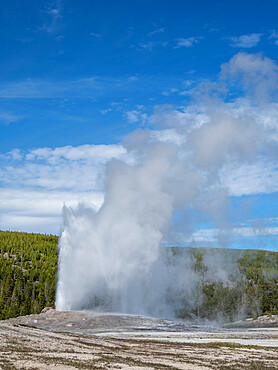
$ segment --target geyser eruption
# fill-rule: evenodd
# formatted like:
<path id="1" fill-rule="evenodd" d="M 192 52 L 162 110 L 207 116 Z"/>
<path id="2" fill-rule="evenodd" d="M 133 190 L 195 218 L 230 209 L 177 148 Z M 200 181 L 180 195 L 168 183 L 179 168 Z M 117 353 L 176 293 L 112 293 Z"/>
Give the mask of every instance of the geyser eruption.
<path id="1" fill-rule="evenodd" d="M 156 125 L 156 130 L 138 130 L 131 134 L 123 143 L 129 157 L 129 162 L 113 159 L 106 166 L 104 202 L 98 211 L 85 204 L 80 204 L 76 209 L 64 207 L 64 228 L 59 244 L 59 265 L 56 308 L 60 310 L 92 309 L 97 308 L 109 311 L 141 314 L 173 316 L 181 304 L 179 300 L 182 292 L 192 306 L 199 299 L 194 292 L 198 282 L 190 263 L 176 261 L 171 264 L 163 246 L 163 239 L 170 235 L 174 213 L 183 214 L 184 232 L 189 238 L 198 223 L 209 220 L 219 229 L 219 241 L 229 226 L 227 215 L 229 189 L 224 186 L 220 178 L 227 165 L 256 161 L 259 155 L 273 155 L 273 151 L 267 153 L 269 143 L 273 140 L 273 127 L 261 119 L 259 112 L 262 100 L 266 104 L 267 82 L 276 75 L 276 67 L 269 59 L 240 53 L 234 56 L 229 63 L 223 65 L 219 85 L 201 84 L 194 92 L 195 102 L 181 112 L 169 107 L 157 107 L 151 119 Z M 224 83 L 227 90 L 229 78 L 235 77 L 240 81 L 246 96 L 231 103 L 220 99 Z M 257 92 L 253 94 L 256 75 L 263 88 L 263 97 Z M 251 102 L 256 104 L 251 111 Z M 272 79 L 269 90 L 273 88 Z"/>
<path id="2" fill-rule="evenodd" d="M 144 296 L 149 284 L 151 267 L 157 259 L 159 253 L 158 249 L 164 233 L 167 228 L 172 211 L 172 201 L 170 195 L 163 191 L 162 185 L 165 180 L 165 174 L 169 171 L 171 155 L 165 151 L 161 156 L 161 150 L 157 148 L 152 148 L 148 158 L 141 165 L 132 166 L 116 160 L 111 162 L 107 169 L 107 190 L 104 204 L 97 213 L 80 205 L 77 210 L 65 209 L 65 228 L 60 243 L 60 254 L 65 259 L 60 268 L 60 274 L 67 275 L 67 281 L 60 282 L 57 304 L 59 308 L 74 309 L 93 306 L 99 304 L 111 310 L 117 310 L 131 312 L 137 311 L 145 300 Z"/>

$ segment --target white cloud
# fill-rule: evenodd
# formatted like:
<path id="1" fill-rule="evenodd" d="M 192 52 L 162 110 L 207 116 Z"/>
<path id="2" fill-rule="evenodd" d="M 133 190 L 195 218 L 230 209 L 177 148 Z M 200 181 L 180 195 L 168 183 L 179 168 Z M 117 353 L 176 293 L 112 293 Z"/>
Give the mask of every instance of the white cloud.
<path id="1" fill-rule="evenodd" d="M 124 117 L 131 123 L 150 121 L 157 129 L 150 134 L 152 146 L 155 139 L 167 143 L 163 147 L 170 150 L 176 144 L 174 151 L 177 151 L 181 158 L 189 158 L 190 166 L 201 172 L 212 166 L 218 166 L 217 170 L 222 170 L 220 178 L 211 171 L 218 185 L 225 185 L 230 195 L 240 196 L 246 194 L 270 193 L 278 191 L 278 170 L 274 159 L 277 154 L 278 130 L 278 103 L 263 101 L 256 105 L 254 99 L 250 100 L 248 94 L 229 103 L 215 99 L 211 96 L 209 88 L 216 86 L 209 85 L 206 96 L 187 107 L 174 107 L 170 105 L 156 106 L 150 119 L 145 112 L 145 106 L 137 105 L 134 109 L 124 113 Z M 69 146 L 58 148 L 39 148 L 26 151 L 15 149 L 0 156 L 0 194 L 3 201 L 0 206 L 1 227 L 12 228 L 17 224 L 19 229 L 25 225 L 26 229 L 33 224 L 36 230 L 45 223 L 51 225 L 57 224 L 63 202 L 82 198 L 102 196 L 104 165 L 112 158 L 121 159 L 132 164 L 131 156 L 122 145 L 82 145 L 77 147 Z M 220 74 L 221 84 L 231 80 L 241 79 L 246 91 L 258 89 L 268 91 L 276 88 L 277 74 L 277 66 L 273 61 L 260 55 L 251 55 L 244 53 L 237 53 L 229 62 L 222 65 Z M 175 188 L 190 190 L 183 193 L 181 199 L 191 199 L 191 189 L 187 184 L 200 181 L 192 179 L 195 172 L 176 165 L 174 173 L 181 177 L 181 186 Z M 138 138 L 145 144 L 144 135 L 133 135 L 137 146 Z M 202 92 L 203 85 L 193 87 Z M 241 154 L 237 166 L 233 160 L 238 160 L 237 154 Z M 254 150 L 255 155 L 249 159 Z M 191 134 L 196 132 L 196 138 Z M 230 164 L 224 166 L 225 162 Z"/>
<path id="2" fill-rule="evenodd" d="M 277 90 L 278 74 L 278 65 L 272 60 L 259 54 L 249 54 L 241 52 L 233 56 L 228 63 L 221 64 L 221 69 L 220 78 L 227 81 L 231 84 L 235 84 L 240 82 L 241 88 L 243 87 L 249 95 L 254 95 L 261 100 L 270 98 L 270 93 Z"/>
<path id="3" fill-rule="evenodd" d="M 243 164 L 239 166 L 235 166 L 231 165 L 224 168 L 221 174 L 221 180 L 222 184 L 228 188 L 231 195 L 236 196 L 249 195 L 261 193 L 271 193 L 278 192 L 278 167 L 276 162 L 263 161 L 253 164 Z"/>
<path id="4" fill-rule="evenodd" d="M 167 132 L 166 140 L 184 145 L 187 150 L 194 145 L 195 160 L 204 164 L 208 162 L 218 163 L 223 153 L 229 164 L 222 168 L 220 179 L 221 183 L 228 191 L 230 195 L 236 196 L 278 192 L 278 167 L 276 162 L 278 137 L 278 103 L 269 103 L 255 107 L 249 100 L 239 99 L 232 103 L 228 103 L 219 107 L 211 117 L 197 105 L 196 106 L 175 108 L 169 105 L 156 106 L 153 114 L 150 118 L 151 122 L 158 128 L 157 137 Z M 254 158 L 252 153 L 262 147 L 264 148 L 260 159 L 250 164 L 248 158 Z M 242 160 L 236 164 L 232 161 L 234 157 L 236 161 L 237 155 L 241 155 Z M 198 133 L 196 137 L 191 137 L 194 132 Z M 193 143 L 198 140 L 198 147 Z M 161 130 L 161 128 L 168 128 L 168 130 Z M 175 130 L 169 129 L 175 126 Z"/>
<path id="5" fill-rule="evenodd" d="M 20 186 L 23 187 L 38 187 L 51 190 L 58 189 L 65 189 L 79 191 L 85 191 L 100 188 L 103 169 L 103 165 L 112 158 L 120 158 L 125 160 L 126 156 L 126 151 L 121 145 L 83 145 L 76 147 L 68 146 L 57 148 L 40 148 L 24 152 L 16 150 L 1 156 L 3 163 L 0 169 L 0 185 L 8 187 Z M 11 163 L 10 159 L 19 160 Z"/>
<path id="6" fill-rule="evenodd" d="M 0 155 L 0 159 L 3 158 L 10 158 L 14 160 L 21 160 L 23 156 L 21 151 L 18 149 L 14 149 L 9 152 L 3 155 Z"/>
<path id="7" fill-rule="evenodd" d="M 174 108 L 173 106 L 166 104 L 163 105 L 157 105 L 154 107 L 154 111 L 150 118 L 150 122 L 158 128 L 173 127 L 178 128 L 183 130 L 183 134 L 194 127 L 198 127 L 207 122 L 209 118 L 201 112 L 199 108 L 195 106 L 187 107 L 188 108 L 182 107 Z"/>
<path id="8" fill-rule="evenodd" d="M 241 72 L 242 73 L 248 74 L 252 73 L 252 77 L 257 74 L 261 75 L 262 73 L 266 78 L 270 74 L 272 75 L 274 71 L 277 71 L 277 67 L 275 63 L 270 59 L 259 54 L 248 54 L 241 52 L 243 53 L 238 53 L 233 56 L 228 63 L 221 64 L 221 74 L 225 73 L 234 74 Z"/>
<path id="9" fill-rule="evenodd" d="M 263 227 L 258 229 L 250 227 L 239 227 L 233 228 L 233 227 L 229 229 L 229 236 L 243 237 L 247 237 L 253 238 L 257 236 L 278 236 L 278 227 Z M 216 242 L 218 239 L 219 229 L 200 229 L 192 234 L 192 235 L 189 239 L 183 238 L 188 242 Z"/>
<path id="10" fill-rule="evenodd" d="M 1 200 L 0 209 L 0 224 L 2 230 L 11 230 L 46 233 L 59 234 L 62 224 L 61 215 L 62 209 L 64 205 L 71 206 L 75 206 L 80 202 L 84 202 L 97 210 L 103 202 L 103 194 L 100 192 L 96 192 L 52 191 L 28 189 L 16 189 L 0 188 L 0 195 Z"/>
<path id="11" fill-rule="evenodd" d="M 232 241 L 236 242 L 240 242 L 241 248 L 246 247 L 256 247 L 256 241 L 258 237 L 263 237 L 265 241 L 270 240 L 267 238 L 277 238 L 278 232 L 277 219 L 274 220 L 270 219 L 265 219 L 259 220 L 259 227 L 256 226 L 258 220 L 252 219 L 248 220 L 249 224 L 248 226 L 241 224 L 235 228 L 231 223 L 228 228 L 224 230 L 220 230 L 216 228 L 202 228 L 194 231 L 190 236 L 186 233 L 182 232 L 174 232 L 165 237 L 165 242 L 167 243 L 174 244 L 193 243 L 199 246 L 204 246 L 213 245 L 215 248 L 219 243 L 220 239 L 229 243 Z M 260 246 L 261 249 L 264 246 Z"/>
<path id="12" fill-rule="evenodd" d="M 262 34 L 260 33 L 252 33 L 250 34 L 242 35 L 237 37 L 236 36 L 228 38 L 232 41 L 231 45 L 232 47 L 247 48 L 251 48 L 256 46 L 259 42 L 261 38 Z"/>
<path id="13" fill-rule="evenodd" d="M 182 145 L 180 144 L 184 143 L 184 137 L 179 134 L 176 129 L 165 129 L 163 130 L 156 130 L 152 131 L 152 134 L 155 139 L 161 142 L 166 142 L 173 143 L 177 145 Z"/>
<path id="14" fill-rule="evenodd" d="M 104 170 L 104 164 L 111 159 L 116 158 L 130 161 L 126 154 L 126 150 L 121 145 L 84 145 L 77 147 L 68 146 L 57 148 L 41 148 L 30 150 L 26 152 L 15 149 L 0 156 L 1 165 L 0 170 L 0 228 L 51 233 L 59 233 L 61 211 L 64 203 L 68 205 L 75 205 L 80 201 L 89 202 L 93 207 L 98 208 L 103 200 L 102 187 L 102 178 Z"/>
<path id="15" fill-rule="evenodd" d="M 187 38 L 182 38 L 176 39 L 176 46 L 173 48 L 187 47 L 191 47 L 200 42 L 200 40 L 204 37 L 191 37 Z"/>
<path id="16" fill-rule="evenodd" d="M 28 160 L 35 159 L 44 159 L 52 163 L 58 161 L 56 160 L 65 159 L 73 161 L 84 160 L 89 161 L 91 160 L 95 163 L 104 163 L 108 160 L 116 157 L 118 158 L 122 156 L 126 153 L 125 149 L 119 145 L 82 145 L 76 147 L 70 146 L 66 146 L 52 149 L 47 147 L 30 150 L 26 157 Z"/>

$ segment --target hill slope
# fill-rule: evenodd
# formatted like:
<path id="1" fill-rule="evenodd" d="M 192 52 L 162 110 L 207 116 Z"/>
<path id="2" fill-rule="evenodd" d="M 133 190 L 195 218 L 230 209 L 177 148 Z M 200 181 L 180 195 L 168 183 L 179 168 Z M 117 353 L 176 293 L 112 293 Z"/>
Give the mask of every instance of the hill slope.
<path id="1" fill-rule="evenodd" d="M 55 301 L 55 290 L 57 266 L 58 262 L 57 250 L 58 236 L 33 234 L 18 232 L 0 231 L 0 319 L 6 319 L 12 317 L 34 313 L 39 313 L 46 306 L 54 307 Z"/>
<path id="2" fill-rule="evenodd" d="M 167 259 L 169 264 L 174 265 L 184 263 L 184 270 L 189 268 L 193 271 L 198 282 L 196 292 L 189 297 L 185 289 L 179 291 L 179 303 L 176 313 L 177 317 L 188 318 L 211 319 L 230 321 L 235 320 L 239 317 L 256 317 L 262 314 L 278 314 L 278 253 L 258 250 L 239 250 L 192 248 L 178 248 L 172 247 L 167 249 Z M 46 306 L 55 307 L 55 293 L 58 258 L 57 248 L 58 240 L 57 236 L 4 231 L 0 231 L 0 320 L 40 312 Z"/>

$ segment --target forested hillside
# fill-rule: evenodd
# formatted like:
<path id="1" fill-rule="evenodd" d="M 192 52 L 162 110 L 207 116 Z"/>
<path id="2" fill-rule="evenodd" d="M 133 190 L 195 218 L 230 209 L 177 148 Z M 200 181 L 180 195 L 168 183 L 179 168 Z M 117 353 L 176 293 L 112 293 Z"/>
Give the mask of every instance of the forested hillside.
<path id="1" fill-rule="evenodd" d="M 188 300 L 185 299 L 183 307 L 177 311 L 177 316 L 184 318 L 191 317 L 196 317 L 213 320 L 233 321 L 239 318 L 254 317 L 265 314 L 278 314 L 278 252 L 274 252 L 259 250 L 244 250 L 224 249 L 202 248 L 175 248 L 169 248 L 170 263 L 176 263 L 170 260 L 188 259 L 188 254 L 192 259 L 193 268 L 197 276 L 198 286 L 197 293 Z"/>
<path id="2" fill-rule="evenodd" d="M 262 314 L 278 314 L 278 253 L 258 250 L 238 250 L 194 248 L 167 248 L 168 263 L 174 266 L 185 264 L 180 273 L 192 270 L 191 278 L 195 280 L 194 290 L 189 293 L 187 287 L 191 284 L 190 280 L 186 281 L 184 288 L 179 291 L 177 299 L 179 303 L 176 314 L 183 318 L 198 318 L 234 320 L 238 317 L 255 317 Z M 0 320 L 33 313 L 39 313 L 46 306 L 55 307 L 55 291 L 58 260 L 57 248 L 58 240 L 57 236 L 0 231 Z M 174 281 L 173 286 L 178 283 Z"/>
<path id="3" fill-rule="evenodd" d="M 6 319 L 12 317 L 34 313 L 39 313 L 46 306 L 50 306 L 54 307 L 55 301 L 55 289 L 57 266 L 58 261 L 57 254 L 57 249 L 58 237 L 49 235 L 32 234 L 17 232 L 0 231 L 0 319 Z"/>

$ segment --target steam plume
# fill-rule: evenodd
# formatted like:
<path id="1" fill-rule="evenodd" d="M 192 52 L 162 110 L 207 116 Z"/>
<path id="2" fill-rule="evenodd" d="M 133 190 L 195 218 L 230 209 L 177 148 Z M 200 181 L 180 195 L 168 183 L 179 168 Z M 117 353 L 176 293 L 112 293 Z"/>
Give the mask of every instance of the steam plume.
<path id="1" fill-rule="evenodd" d="M 254 163 L 263 155 L 268 158 L 276 153 L 269 151 L 270 144 L 275 149 L 277 135 L 272 125 L 261 120 L 258 111 L 271 102 L 270 97 L 273 92 L 273 79 L 277 77 L 277 66 L 270 60 L 261 56 L 240 53 L 234 56 L 229 63 L 222 65 L 218 84 L 202 83 L 192 93 L 194 98 L 190 106 L 178 110 L 172 107 L 156 107 L 151 119 L 157 130 L 137 130 L 124 140 L 123 144 L 132 160 L 128 162 L 112 159 L 106 167 L 105 186 L 105 199 L 98 212 L 82 203 L 76 209 L 64 207 L 64 228 L 59 244 L 59 267 L 56 306 L 58 310 L 69 310 L 100 307 L 105 310 L 139 314 L 173 315 L 178 304 L 177 300 L 181 291 L 192 305 L 197 298 L 194 294 L 197 278 L 190 266 L 190 261 L 177 261 L 173 264 L 166 263 L 167 257 L 162 242 L 171 235 L 172 217 L 177 211 L 183 214 L 183 233 L 189 237 L 195 230 L 198 223 L 208 220 L 218 227 L 219 243 L 227 239 L 222 237 L 231 229 L 227 215 L 229 210 L 229 189 L 223 186 L 220 175 L 226 167 L 240 163 Z M 237 88 L 245 94 L 232 102 L 228 98 L 235 88 L 229 81 L 235 77 Z M 256 78 L 261 89 L 253 92 Z"/>

